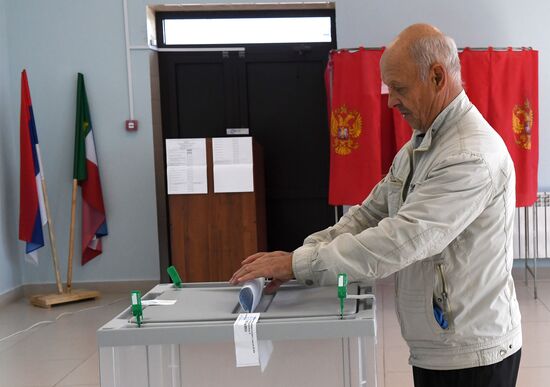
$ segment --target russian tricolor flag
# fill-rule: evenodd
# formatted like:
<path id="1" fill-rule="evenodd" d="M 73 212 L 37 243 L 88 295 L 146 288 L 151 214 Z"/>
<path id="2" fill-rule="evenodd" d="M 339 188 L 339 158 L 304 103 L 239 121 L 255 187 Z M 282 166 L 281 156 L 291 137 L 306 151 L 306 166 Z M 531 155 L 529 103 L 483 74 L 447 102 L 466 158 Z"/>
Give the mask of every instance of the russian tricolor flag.
<path id="1" fill-rule="evenodd" d="M 47 222 L 45 207 L 44 197 L 42 189 L 41 160 L 40 152 L 32 106 L 26 71 L 23 69 L 21 80 L 21 100 L 20 123 L 20 207 L 19 230 L 19 239 L 26 242 L 26 253 L 31 257 L 33 262 L 38 263 L 36 250 L 44 246 L 44 240 L 42 228 Z"/>

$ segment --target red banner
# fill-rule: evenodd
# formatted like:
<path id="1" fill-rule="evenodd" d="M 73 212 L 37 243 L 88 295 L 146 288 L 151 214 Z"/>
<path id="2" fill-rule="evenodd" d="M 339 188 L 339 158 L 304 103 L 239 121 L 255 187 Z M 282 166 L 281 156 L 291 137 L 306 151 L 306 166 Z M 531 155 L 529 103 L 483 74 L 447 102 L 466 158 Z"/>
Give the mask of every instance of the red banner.
<path id="1" fill-rule="evenodd" d="M 506 51 L 493 51 L 491 57 L 491 74 L 492 78 L 489 107 L 489 122 L 503 138 L 513 159 L 516 172 L 516 207 L 531 206 L 535 201 L 538 188 L 538 58 L 538 52 L 533 50 L 514 51 L 510 49 Z"/>
<path id="2" fill-rule="evenodd" d="M 501 136 L 505 142 L 514 162 L 516 173 L 516 207 L 528 206 L 534 203 L 538 187 L 538 52 L 532 49 L 499 51 L 490 49 L 482 51 L 474 51 L 466 48 L 460 55 L 462 70 L 462 77 L 465 90 L 470 99 L 491 125 Z"/>
<path id="3" fill-rule="evenodd" d="M 382 51 L 361 49 L 355 52 L 337 51 L 331 54 L 329 65 L 332 73 L 327 78 L 327 87 L 329 91 L 330 127 L 330 170 L 329 203 L 333 205 L 354 204 L 362 202 L 376 183 L 380 180 L 382 172 L 381 143 L 381 82 L 379 64 Z"/>
<path id="4" fill-rule="evenodd" d="M 472 50 L 466 47 L 459 55 L 461 64 L 461 71 L 463 86 L 466 93 L 470 100 L 487 120 L 489 116 L 490 84 L 491 77 L 490 74 L 490 63 L 491 57 L 489 51 Z"/>

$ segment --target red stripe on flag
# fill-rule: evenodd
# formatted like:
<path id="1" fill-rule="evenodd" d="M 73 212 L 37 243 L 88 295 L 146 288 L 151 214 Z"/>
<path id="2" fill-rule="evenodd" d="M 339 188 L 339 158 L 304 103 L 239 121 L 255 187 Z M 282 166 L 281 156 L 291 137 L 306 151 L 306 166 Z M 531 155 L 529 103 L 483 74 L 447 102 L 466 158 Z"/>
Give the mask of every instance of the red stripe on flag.
<path id="1" fill-rule="evenodd" d="M 88 176 L 86 180 L 82 181 L 80 184 L 82 188 L 82 196 L 83 200 L 87 202 L 91 207 L 100 212 L 105 213 L 103 199 L 102 194 L 102 190 L 99 173 L 99 170 L 96 164 L 95 164 L 89 160 L 86 160 L 86 164 L 87 172 Z"/>
<path id="2" fill-rule="evenodd" d="M 30 117 L 31 101 L 26 72 L 23 70 L 21 81 L 21 100 L 20 123 L 20 198 L 19 239 L 28 242 L 32 241 L 32 235 L 37 213 L 39 207 L 34 165 L 32 143 L 30 133 Z"/>
<path id="3" fill-rule="evenodd" d="M 96 241 L 97 245 L 94 246 L 93 239 L 97 230 L 105 221 L 105 214 L 92 208 L 87 201 L 83 200 L 82 205 L 82 259 L 81 264 L 83 265 L 95 257 L 102 253 L 101 239 Z"/>
<path id="4" fill-rule="evenodd" d="M 80 183 L 82 190 L 82 264 L 84 264 L 98 255 L 102 252 L 101 240 L 97 241 L 97 245 L 93 248 L 93 239 L 98 229 L 106 220 L 99 171 L 97 165 L 87 159 L 86 164 L 88 178 Z"/>

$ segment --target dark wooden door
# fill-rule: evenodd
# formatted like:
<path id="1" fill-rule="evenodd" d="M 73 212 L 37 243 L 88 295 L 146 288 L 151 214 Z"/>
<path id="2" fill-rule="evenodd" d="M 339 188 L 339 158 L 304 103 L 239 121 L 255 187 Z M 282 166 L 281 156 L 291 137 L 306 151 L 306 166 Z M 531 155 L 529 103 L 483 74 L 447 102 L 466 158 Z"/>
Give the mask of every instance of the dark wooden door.
<path id="1" fill-rule="evenodd" d="M 292 250 L 301 245 L 305 236 L 332 224 L 334 220 L 334 209 L 328 205 L 329 138 L 324 77 L 328 48 L 316 49 L 303 45 L 275 49 L 263 47 L 248 48 L 244 51 L 214 52 L 159 53 L 164 138 L 193 138 L 226 136 L 226 128 L 249 128 L 250 134 L 263 148 L 266 202 L 267 250 Z"/>
<path id="2" fill-rule="evenodd" d="M 328 204 L 329 138 L 324 80 L 327 52 L 301 51 L 297 49 L 284 52 L 248 52 L 245 63 L 246 69 L 248 125 L 257 141 L 264 146 L 264 157 L 265 161 L 268 246 L 270 250 L 292 250 L 301 245 L 305 236 L 333 224 L 334 210 Z"/>

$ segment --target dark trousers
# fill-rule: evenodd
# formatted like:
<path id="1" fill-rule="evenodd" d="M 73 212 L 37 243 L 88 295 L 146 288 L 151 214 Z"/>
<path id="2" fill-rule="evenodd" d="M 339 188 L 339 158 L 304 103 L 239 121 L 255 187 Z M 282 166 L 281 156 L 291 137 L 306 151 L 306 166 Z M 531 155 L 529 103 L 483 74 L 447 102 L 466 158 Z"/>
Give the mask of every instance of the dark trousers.
<path id="1" fill-rule="evenodd" d="M 498 363 L 490 365 L 463 369 L 451 370 L 432 370 L 415 367 L 413 367 L 413 375 L 415 387 L 515 387 L 519 368 L 521 353 L 521 349 L 515 353 Z"/>

